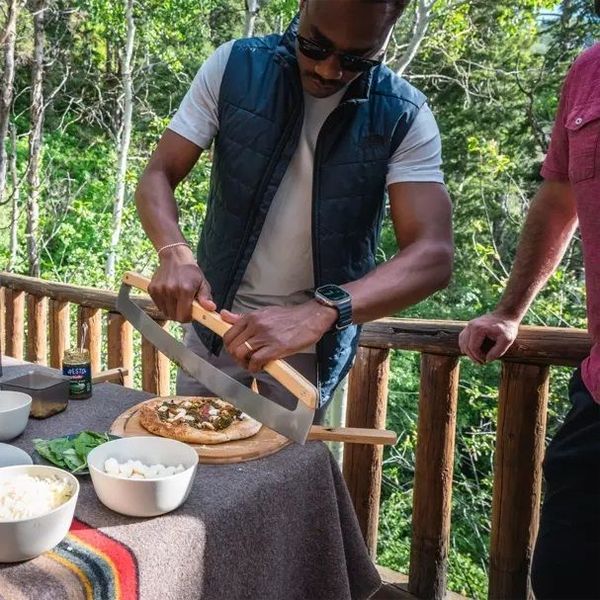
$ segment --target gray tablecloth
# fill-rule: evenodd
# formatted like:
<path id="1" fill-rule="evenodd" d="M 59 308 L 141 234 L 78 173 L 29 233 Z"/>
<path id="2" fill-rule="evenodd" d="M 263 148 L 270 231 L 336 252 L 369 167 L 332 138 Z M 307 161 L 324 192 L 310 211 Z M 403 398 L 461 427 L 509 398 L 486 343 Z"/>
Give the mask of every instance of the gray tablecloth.
<path id="1" fill-rule="evenodd" d="M 96 581 L 87 581 L 77 568 L 88 573 L 88 579 L 102 578 L 94 569 L 101 568 L 71 555 L 78 549 L 64 541 L 55 552 L 26 563 L 0 566 L 0 597 L 6 600 L 34 599 L 121 598 L 128 600 L 134 595 L 144 600 L 210 600 L 261 599 L 335 600 L 368 598 L 380 586 L 380 579 L 367 553 L 346 487 L 335 461 L 323 443 L 311 442 L 303 447 L 292 445 L 270 457 L 246 463 L 218 466 L 200 465 L 190 497 L 180 509 L 164 516 L 151 519 L 134 519 L 119 515 L 105 508 L 97 499 L 89 478 L 83 477 L 75 518 L 92 529 L 90 548 L 99 533 L 106 540 L 98 542 L 101 549 L 113 542 L 131 554 L 131 570 L 121 569 L 122 582 L 135 576 L 137 585 L 121 587 L 105 577 L 102 585 Z M 86 429 L 106 430 L 117 415 L 151 395 L 110 384 L 95 386 L 93 398 L 85 401 L 72 401 L 65 412 L 45 420 L 30 420 L 25 433 L 11 443 L 31 452 L 33 439 L 53 437 Z M 33 366 L 5 366 L 2 381 L 17 376 Z M 114 560 L 105 559 L 105 563 L 115 568 L 121 550 L 116 547 Z"/>

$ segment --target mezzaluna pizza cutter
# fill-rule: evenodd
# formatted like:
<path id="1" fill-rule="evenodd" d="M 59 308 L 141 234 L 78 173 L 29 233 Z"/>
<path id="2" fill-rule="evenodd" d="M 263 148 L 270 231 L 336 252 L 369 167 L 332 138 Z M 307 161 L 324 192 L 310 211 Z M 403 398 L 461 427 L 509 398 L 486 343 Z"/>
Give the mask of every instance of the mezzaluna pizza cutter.
<path id="1" fill-rule="evenodd" d="M 303 445 L 307 438 L 336 441 L 350 441 L 369 444 L 394 444 L 397 436 L 391 431 L 350 428 L 331 428 L 312 426 L 318 397 L 318 392 L 315 386 L 283 360 L 276 360 L 267 364 L 264 369 L 268 373 L 298 399 L 296 409 L 288 409 L 259 394 L 227 375 L 193 352 L 169 334 L 131 299 L 130 294 L 132 286 L 147 293 L 150 280 L 136 273 L 126 272 L 123 277 L 116 304 L 116 309 L 148 340 L 163 354 L 219 397 L 224 399 L 266 426 L 294 441 Z M 223 320 L 218 312 L 209 311 L 193 301 L 192 315 L 194 319 L 222 337 L 231 326 Z"/>

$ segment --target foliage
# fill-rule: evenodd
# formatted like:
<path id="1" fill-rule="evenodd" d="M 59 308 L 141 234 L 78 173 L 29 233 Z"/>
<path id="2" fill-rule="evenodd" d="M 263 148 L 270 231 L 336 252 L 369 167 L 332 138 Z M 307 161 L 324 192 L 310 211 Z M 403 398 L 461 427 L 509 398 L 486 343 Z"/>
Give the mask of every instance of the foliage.
<path id="1" fill-rule="evenodd" d="M 597 34 L 597 24 L 590 16 L 590 1 L 565 0 L 559 5 L 551 0 L 433 0 L 430 27 L 405 76 L 426 93 L 441 129 L 447 184 L 455 205 L 456 269 L 451 287 L 403 313 L 403 317 L 467 319 L 493 308 L 506 280 L 527 206 L 540 180 L 538 173 L 547 145 L 561 82 L 571 61 Z M 51 0 L 47 20 L 47 60 L 44 88 L 48 104 L 44 132 L 41 217 L 42 276 L 46 278 L 102 287 L 114 286 L 103 274 L 109 242 L 116 169 L 116 141 L 119 125 L 120 68 L 119 55 L 124 39 L 123 3 L 115 0 Z M 137 32 L 134 60 L 134 128 L 127 173 L 128 192 L 116 273 L 132 268 L 150 273 L 155 265 L 154 253 L 137 220 L 132 200 L 135 184 L 151 152 L 203 60 L 218 45 L 243 33 L 245 3 L 241 0 L 147 0 L 134 6 Z M 486 596 L 493 455 L 495 435 L 498 366 L 478 367 L 463 361 L 457 430 L 449 581 L 452 589 L 478 599 Z M 400 434 L 397 446 L 386 451 L 378 562 L 406 572 L 409 558 L 411 503 L 415 453 L 419 371 L 418 355 L 394 352 L 389 401 L 389 426 Z M 575 241 L 555 276 L 535 303 L 526 319 L 535 324 L 585 326 L 581 249 Z M 21 199 L 26 195 L 27 148 L 32 18 L 27 7 L 18 22 L 16 92 L 12 120 L 18 130 L 17 162 Z M 211 162 L 210 152 L 205 152 L 195 170 L 177 189 L 183 231 L 188 239 L 196 240 L 204 216 Z M 256 25 L 257 34 L 282 30 L 297 9 L 296 0 L 263 0 Z M 554 370 L 548 432 L 554 432 L 565 410 L 565 387 L 569 370 Z M 420 3 L 414 2 L 397 27 L 389 55 L 392 67 L 405 50 L 413 30 L 412 13 Z M 0 264 L 5 265 L 9 256 L 10 212 L 5 204 L 0 209 Z M 27 272 L 24 206 L 20 206 L 17 272 Z M 381 261 L 396 252 L 394 234 L 386 222 L 379 250 Z"/>

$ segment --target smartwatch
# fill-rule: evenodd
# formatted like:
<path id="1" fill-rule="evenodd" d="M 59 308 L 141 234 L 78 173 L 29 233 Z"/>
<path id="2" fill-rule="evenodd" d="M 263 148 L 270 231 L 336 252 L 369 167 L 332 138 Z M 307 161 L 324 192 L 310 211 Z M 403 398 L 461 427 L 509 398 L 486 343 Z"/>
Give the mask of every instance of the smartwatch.
<path id="1" fill-rule="evenodd" d="M 350 294 L 345 290 L 339 286 L 332 284 L 327 284 L 317 288 L 314 293 L 314 297 L 316 301 L 323 305 L 335 308 L 338 312 L 338 318 L 333 327 L 337 330 L 342 330 L 352 324 L 352 306 Z"/>

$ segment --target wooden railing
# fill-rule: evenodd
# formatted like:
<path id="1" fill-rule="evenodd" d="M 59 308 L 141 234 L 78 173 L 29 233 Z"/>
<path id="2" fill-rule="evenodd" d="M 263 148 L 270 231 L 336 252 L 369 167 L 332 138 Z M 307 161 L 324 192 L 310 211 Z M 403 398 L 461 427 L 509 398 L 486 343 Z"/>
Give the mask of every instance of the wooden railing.
<path id="1" fill-rule="evenodd" d="M 99 289 L 74 286 L 0 272 L 0 302 L 4 303 L 2 329 L 5 333 L 5 353 L 13 357 L 60 368 L 65 347 L 69 346 L 71 304 L 77 309 L 76 344 L 81 342 L 82 325 L 87 323 L 87 334 L 85 346 L 90 352 L 93 372 L 100 372 L 103 343 L 105 343 L 108 369 L 123 366 L 128 372 L 124 385 L 133 386 L 134 347 L 132 326 L 115 310 L 116 293 Z M 154 393 L 166 395 L 169 389 L 169 369 L 168 360 L 143 340 L 142 345 L 142 373 L 143 389 Z M 149 299 L 141 297 L 136 300 L 143 309 L 160 323 L 165 323 L 160 313 Z M 27 319 L 25 319 L 25 304 L 27 304 Z"/>
<path id="2" fill-rule="evenodd" d="M 529 568 L 538 526 L 542 478 L 541 467 L 544 449 L 550 366 L 576 366 L 589 354 L 591 343 L 586 331 L 566 328 L 522 327 L 516 341 L 504 357 L 499 385 L 499 402 L 495 452 L 489 573 L 489 598 L 496 600 L 530 598 Z M 361 353 L 376 348 L 411 350 L 421 352 L 421 369 L 415 477 L 413 492 L 413 511 L 409 585 L 410 592 L 417 597 L 441 599 L 445 596 L 450 521 L 455 427 L 458 387 L 460 350 L 458 344 L 458 336 L 465 324 L 460 322 L 387 319 L 366 325 L 361 336 Z M 360 514 L 363 531 L 370 531 L 377 516 Z M 376 404 L 386 402 L 383 391 L 360 400 Z"/>
<path id="3" fill-rule="evenodd" d="M 459 322 L 386 319 L 364 326 L 357 358 L 350 374 L 346 418 L 346 426 L 377 427 L 385 426 L 390 353 L 393 348 L 420 352 L 421 368 L 410 565 L 408 590 L 418 598 L 441 600 L 446 594 L 446 576 L 449 544 L 455 432 L 460 362 L 458 336 L 465 324 Z M 531 598 L 528 575 L 539 515 L 549 376 L 550 365 L 576 366 L 589 352 L 591 342 L 585 331 L 559 328 L 524 327 L 504 359 L 499 386 L 499 402 L 491 524 L 489 597 L 493 599 Z M 6 354 L 40 363 L 58 367 L 69 338 L 69 304 L 77 305 L 78 324 L 87 323 L 89 332 L 86 345 L 91 351 L 94 370 L 124 366 L 130 374 L 125 385 L 132 385 L 134 347 L 131 327 L 115 310 L 116 293 L 55 283 L 0 272 L 0 315 Z M 383 448 L 348 444 L 344 451 L 343 470 L 367 545 L 375 559 L 381 482 Z M 142 341 L 142 387 L 149 392 L 165 395 L 169 393 L 169 364 L 149 343 Z M 138 303 L 158 322 L 166 326 L 164 318 L 147 298 L 139 298 Z M 107 365 L 101 365 L 101 349 L 106 348 Z"/>

